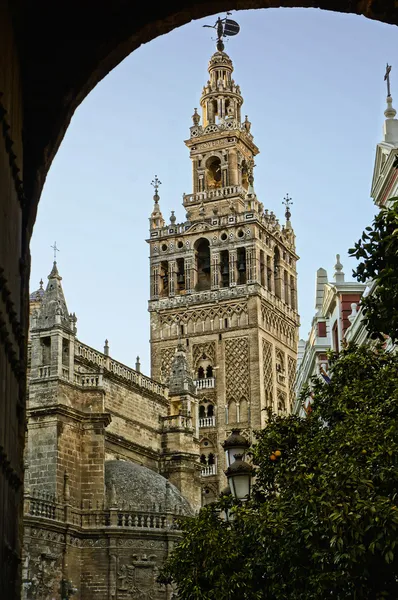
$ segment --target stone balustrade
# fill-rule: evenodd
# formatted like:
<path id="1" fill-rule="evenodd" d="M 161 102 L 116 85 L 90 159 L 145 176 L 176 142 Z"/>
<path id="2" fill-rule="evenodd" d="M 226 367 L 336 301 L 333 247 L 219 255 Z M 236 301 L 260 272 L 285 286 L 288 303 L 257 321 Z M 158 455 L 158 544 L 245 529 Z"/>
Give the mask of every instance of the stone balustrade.
<path id="1" fill-rule="evenodd" d="M 201 472 L 201 476 L 204 477 L 213 476 L 211 475 L 216 475 L 216 465 L 214 464 L 212 465 L 210 465 L 202 466 Z"/>
<path id="2" fill-rule="evenodd" d="M 81 509 L 59 500 L 48 494 L 42 493 L 40 494 L 26 494 L 24 500 L 24 511 L 26 520 L 30 518 L 50 520 L 61 523 L 66 523 L 84 529 L 91 529 L 111 527 L 121 529 L 180 529 L 176 519 L 184 516 L 180 507 L 174 506 L 167 507 L 154 504 L 150 506 L 140 507 L 133 509 L 122 505 L 109 508 L 99 508 Z"/>
<path id="3" fill-rule="evenodd" d="M 208 377 L 210 378 L 206 378 L 195 380 L 194 383 L 197 389 L 197 390 L 208 389 L 213 389 L 215 386 L 215 378 L 213 377 Z"/>
<path id="4" fill-rule="evenodd" d="M 174 415 L 161 418 L 163 423 L 163 430 L 165 431 L 183 429 L 193 429 L 192 419 L 190 416 L 178 415 Z"/>
<path id="5" fill-rule="evenodd" d="M 77 342 L 75 349 L 75 356 L 84 358 L 90 362 L 95 364 L 104 369 L 104 375 L 106 375 L 106 371 L 114 374 L 137 385 L 138 386 L 163 397 L 167 399 L 168 395 L 166 386 L 165 386 L 113 359 L 79 342 Z"/>
<path id="6" fill-rule="evenodd" d="M 211 427 L 215 427 L 216 423 L 216 417 L 214 416 L 210 417 L 200 418 L 199 421 L 199 426 L 200 428 Z"/>
<path id="7" fill-rule="evenodd" d="M 195 203 L 198 203 L 215 200 L 216 199 L 234 197 L 239 196 L 244 199 L 247 194 L 247 190 L 242 186 L 238 185 L 232 186 L 222 187 L 210 190 L 208 190 L 191 194 L 185 194 L 183 197 L 183 202 L 185 207 L 186 207 Z"/>

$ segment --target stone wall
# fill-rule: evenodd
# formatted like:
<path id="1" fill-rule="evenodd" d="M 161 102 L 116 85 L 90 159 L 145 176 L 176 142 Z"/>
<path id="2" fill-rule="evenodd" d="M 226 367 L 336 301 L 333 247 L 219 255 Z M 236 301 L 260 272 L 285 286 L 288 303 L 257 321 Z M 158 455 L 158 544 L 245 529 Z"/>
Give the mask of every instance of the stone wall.
<path id="1" fill-rule="evenodd" d="M 28 239 L 23 220 L 23 208 L 25 200 L 22 186 L 23 164 L 22 130 L 23 124 L 23 112 L 22 89 L 17 47 L 7 2 L 0 2 L 0 378 L 0 541 L 0 587 L 2 597 L 12 599 L 18 595 L 21 542 L 22 538 L 22 497 L 25 391 L 24 363 L 25 359 L 24 335 L 27 329 L 26 301 L 28 293 Z"/>

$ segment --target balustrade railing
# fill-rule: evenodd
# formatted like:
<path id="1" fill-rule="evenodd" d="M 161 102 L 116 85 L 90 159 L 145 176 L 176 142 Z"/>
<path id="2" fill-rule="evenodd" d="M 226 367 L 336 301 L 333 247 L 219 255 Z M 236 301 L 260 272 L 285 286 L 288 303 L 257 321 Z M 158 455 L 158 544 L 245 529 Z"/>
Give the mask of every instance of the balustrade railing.
<path id="1" fill-rule="evenodd" d="M 207 389 L 214 388 L 215 386 L 215 378 L 213 377 L 208 377 L 210 378 L 206 378 L 195 380 L 194 382 L 196 386 L 197 389 Z"/>
<path id="2" fill-rule="evenodd" d="M 199 421 L 199 426 L 200 428 L 207 427 L 214 427 L 216 424 L 216 420 L 215 416 L 211 416 L 213 417 L 208 417 L 200 418 Z"/>
<path id="3" fill-rule="evenodd" d="M 65 502 L 61 502 L 50 495 L 45 493 L 36 495 L 26 494 L 25 499 L 24 514 L 25 518 L 31 517 L 50 520 L 77 526 L 84 529 L 91 529 L 107 527 L 137 529 L 180 529 L 176 519 L 184 516 L 181 508 L 176 506 L 166 508 L 161 505 L 152 505 L 145 510 L 126 508 L 122 506 L 104 509 L 93 508 L 88 510 L 80 509 Z"/>
<path id="4" fill-rule="evenodd" d="M 185 194 L 183 197 L 183 202 L 185 206 L 186 206 L 195 202 L 205 202 L 208 200 L 213 200 L 217 198 L 226 198 L 232 196 L 240 196 L 246 198 L 247 190 L 238 184 L 237 186 L 228 186 L 191 194 Z"/>
<path id="5" fill-rule="evenodd" d="M 163 430 L 182 429 L 192 429 L 193 425 L 192 424 L 192 418 L 188 416 L 180 415 L 174 415 L 170 416 L 162 417 L 163 426 Z"/>
<path id="6" fill-rule="evenodd" d="M 213 475 L 216 475 L 216 465 L 214 464 L 212 465 L 210 465 L 202 466 L 201 473 L 202 476 L 205 477 Z"/>
<path id="7" fill-rule="evenodd" d="M 104 372 L 108 371 L 139 386 L 164 397 L 167 397 L 167 390 L 165 386 L 138 372 L 116 361 L 105 355 L 100 353 L 89 347 L 79 342 L 76 347 L 76 356 L 81 357 L 103 368 Z"/>
<path id="8" fill-rule="evenodd" d="M 46 378 L 50 376 L 51 372 L 51 367 L 48 365 L 49 366 L 45 366 L 39 367 L 39 377 L 42 378 Z"/>

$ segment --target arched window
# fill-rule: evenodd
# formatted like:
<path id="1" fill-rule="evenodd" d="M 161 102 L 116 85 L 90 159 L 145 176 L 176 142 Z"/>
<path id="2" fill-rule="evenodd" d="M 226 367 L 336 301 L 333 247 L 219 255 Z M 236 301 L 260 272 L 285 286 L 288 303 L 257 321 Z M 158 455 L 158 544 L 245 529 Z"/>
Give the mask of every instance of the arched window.
<path id="1" fill-rule="evenodd" d="M 237 260 L 238 280 L 238 284 L 245 284 L 246 282 L 246 251 L 245 247 L 242 247 L 237 249 Z"/>
<path id="2" fill-rule="evenodd" d="M 206 416 L 205 407 L 202 403 L 199 407 L 199 417 L 200 419 L 204 419 Z"/>
<path id="3" fill-rule="evenodd" d="M 223 250 L 220 254 L 220 262 L 221 282 L 221 286 L 224 287 L 229 287 L 230 272 L 229 269 L 229 254 L 228 250 Z"/>
<path id="4" fill-rule="evenodd" d="M 200 463 L 204 465 L 208 464 L 207 463 L 206 457 L 205 454 L 201 454 L 200 459 Z"/>
<path id="5" fill-rule="evenodd" d="M 166 261 L 162 261 L 160 268 L 160 284 L 159 288 L 160 292 L 160 296 L 168 296 L 169 288 L 169 275 L 168 262 Z"/>
<path id="6" fill-rule="evenodd" d="M 207 464 L 210 465 L 214 465 L 215 463 L 215 457 L 213 453 L 211 453 L 208 455 L 208 459 Z"/>
<path id="7" fill-rule="evenodd" d="M 211 157 L 207 160 L 206 167 L 206 179 L 207 189 L 213 189 L 221 187 L 222 184 L 221 179 L 221 162 L 220 158 L 216 157 Z"/>
<path id="8" fill-rule="evenodd" d="M 205 374 L 204 370 L 202 366 L 200 366 L 198 370 L 198 379 L 203 379 L 205 375 Z"/>
<path id="9" fill-rule="evenodd" d="M 205 238 L 202 238 L 195 243 L 196 255 L 196 261 L 197 279 L 196 290 L 199 291 L 210 289 L 211 284 L 210 273 L 210 245 L 209 240 Z"/>
<path id="10" fill-rule="evenodd" d="M 207 416 L 209 417 L 213 417 L 214 415 L 214 406 L 211 404 L 209 404 L 207 408 Z"/>
<path id="11" fill-rule="evenodd" d="M 206 378 L 212 378 L 213 376 L 213 367 L 210 365 L 208 365 L 206 369 Z"/>
<path id="12" fill-rule="evenodd" d="M 236 423 L 237 421 L 237 410 L 236 403 L 235 401 L 231 401 L 229 404 L 228 411 L 228 419 L 230 423 Z"/>
<path id="13" fill-rule="evenodd" d="M 248 404 L 246 399 L 244 397 L 240 402 L 240 422 L 247 422 L 248 420 Z"/>

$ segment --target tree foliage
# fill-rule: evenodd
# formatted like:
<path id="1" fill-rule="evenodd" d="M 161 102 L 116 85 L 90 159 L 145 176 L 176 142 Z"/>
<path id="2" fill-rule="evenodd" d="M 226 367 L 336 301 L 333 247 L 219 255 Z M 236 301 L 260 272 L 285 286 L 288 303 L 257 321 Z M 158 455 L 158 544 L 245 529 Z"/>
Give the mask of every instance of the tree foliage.
<path id="1" fill-rule="evenodd" d="M 363 311 L 366 326 L 373 338 L 383 339 L 383 334 L 389 335 L 393 341 L 398 341 L 398 199 L 394 198 L 390 208 L 383 207 L 375 217 L 371 227 L 366 227 L 360 240 L 349 250 L 349 254 L 361 261 L 353 275 L 359 282 L 365 282 L 370 279 L 375 281 L 376 285 L 372 293 L 360 300 Z"/>
<path id="2" fill-rule="evenodd" d="M 314 379 L 311 386 L 314 393 L 313 411 L 305 418 L 294 416 L 282 417 L 270 414 L 268 426 L 257 434 L 257 442 L 251 453 L 257 472 L 253 498 L 243 506 L 232 506 L 233 520 L 227 523 L 219 517 L 227 499 L 203 508 L 197 517 L 185 522 L 183 536 L 161 574 L 161 581 L 175 584 L 180 600 L 293 600 L 398 598 L 398 512 L 397 508 L 398 470 L 398 357 L 379 348 L 345 348 L 339 356 L 331 356 L 331 384 Z"/>

